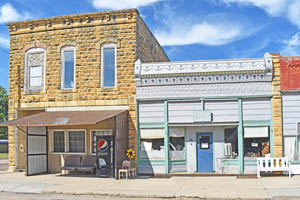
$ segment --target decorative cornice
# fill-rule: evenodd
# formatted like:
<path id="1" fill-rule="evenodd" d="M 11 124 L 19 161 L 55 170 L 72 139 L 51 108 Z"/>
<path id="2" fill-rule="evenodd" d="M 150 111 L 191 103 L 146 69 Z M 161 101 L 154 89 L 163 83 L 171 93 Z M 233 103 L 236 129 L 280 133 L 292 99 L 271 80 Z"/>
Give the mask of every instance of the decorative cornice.
<path id="1" fill-rule="evenodd" d="M 26 21 L 16 22 L 12 22 L 7 24 L 9 31 L 11 35 L 21 34 L 25 33 L 38 32 L 49 30 L 55 30 L 59 29 L 81 27 L 95 25 L 102 25 L 111 24 L 126 23 L 135 22 L 136 18 L 139 14 L 138 9 L 126 9 L 122 10 L 88 13 L 80 14 L 63 16 L 39 19 Z"/>
<path id="2" fill-rule="evenodd" d="M 181 84 L 207 83 L 230 82 L 242 82 L 265 81 L 271 81 L 273 68 L 272 57 L 271 55 L 267 53 L 264 58 L 252 59 L 244 59 L 222 60 L 200 61 L 176 62 L 147 63 L 142 63 L 139 59 L 135 62 L 135 75 L 137 86 L 146 85 L 158 85 Z"/>

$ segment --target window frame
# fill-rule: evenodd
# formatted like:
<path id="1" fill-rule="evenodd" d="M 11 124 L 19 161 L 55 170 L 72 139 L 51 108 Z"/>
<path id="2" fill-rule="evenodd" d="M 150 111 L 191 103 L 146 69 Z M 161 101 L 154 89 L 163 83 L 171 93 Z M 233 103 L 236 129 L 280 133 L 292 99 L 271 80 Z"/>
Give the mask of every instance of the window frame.
<path id="1" fill-rule="evenodd" d="M 76 47 L 74 46 L 65 46 L 61 48 L 61 89 L 64 90 L 69 90 L 76 89 Z M 65 72 L 65 65 L 64 52 L 66 52 L 67 51 L 73 51 L 74 53 L 74 76 L 73 78 L 74 84 L 73 88 L 65 88 L 65 82 L 64 78 Z"/>
<path id="2" fill-rule="evenodd" d="M 113 129 L 93 129 L 91 130 L 90 131 L 90 155 L 96 155 L 96 151 L 94 154 L 93 151 L 93 131 L 108 131 L 112 134 L 110 135 L 113 136 Z"/>
<path id="3" fill-rule="evenodd" d="M 45 91 L 46 75 L 46 50 L 42 48 L 31 48 L 25 52 L 25 61 L 24 78 L 24 91 L 27 92 L 34 92 Z M 41 86 L 30 86 L 30 71 L 28 63 L 28 55 L 32 54 L 36 54 L 34 53 L 43 53 L 44 55 L 44 59 L 42 69 L 42 75 Z"/>
<path id="4" fill-rule="evenodd" d="M 100 82 L 101 82 L 100 84 L 101 88 L 116 88 L 117 86 L 117 45 L 114 43 L 106 43 L 108 44 L 103 44 L 101 47 L 101 69 Z M 114 79 L 115 79 L 114 84 L 114 86 L 104 86 L 104 49 L 106 49 L 107 48 L 114 48 L 115 52 L 114 51 L 115 55 L 114 59 L 115 67 L 114 65 L 115 70 L 115 74 Z"/>
<path id="5" fill-rule="evenodd" d="M 51 130 L 50 133 L 51 141 L 50 154 L 67 154 L 82 155 L 86 155 L 87 153 L 87 140 L 86 129 L 53 129 L 55 130 Z M 85 143 L 85 147 L 84 148 L 85 152 L 69 152 L 69 132 L 72 131 L 84 131 L 84 135 L 85 139 L 84 138 Z M 64 132 L 65 150 L 64 152 L 54 152 L 54 132 L 57 132 L 55 131 Z"/>

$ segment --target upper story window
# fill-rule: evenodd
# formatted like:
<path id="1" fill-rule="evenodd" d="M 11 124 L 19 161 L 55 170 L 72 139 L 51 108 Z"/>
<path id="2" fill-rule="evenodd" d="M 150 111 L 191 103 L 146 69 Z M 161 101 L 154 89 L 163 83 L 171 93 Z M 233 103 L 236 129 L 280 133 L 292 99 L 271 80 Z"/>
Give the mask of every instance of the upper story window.
<path id="1" fill-rule="evenodd" d="M 106 44 L 101 47 L 101 87 L 105 88 L 108 87 L 115 87 L 116 85 L 116 45 L 114 44 Z"/>
<path id="2" fill-rule="evenodd" d="M 62 62 L 61 81 L 61 88 L 64 89 L 71 89 L 75 88 L 75 47 L 64 47 L 61 52 L 62 56 Z"/>
<path id="3" fill-rule="evenodd" d="M 41 48 L 36 48 L 28 50 L 25 54 L 25 91 L 40 91 L 44 89 L 45 69 L 45 50 Z"/>

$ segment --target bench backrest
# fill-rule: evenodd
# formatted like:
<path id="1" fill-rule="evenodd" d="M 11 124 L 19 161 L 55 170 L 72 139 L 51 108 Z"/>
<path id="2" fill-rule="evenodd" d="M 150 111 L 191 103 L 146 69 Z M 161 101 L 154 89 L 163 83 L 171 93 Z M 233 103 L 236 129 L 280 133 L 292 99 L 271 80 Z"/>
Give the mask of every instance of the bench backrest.
<path id="1" fill-rule="evenodd" d="M 90 155 L 86 156 L 85 156 L 82 161 L 81 166 L 84 167 L 96 167 L 96 156 Z"/>
<path id="2" fill-rule="evenodd" d="M 287 169 L 289 167 L 288 163 L 288 159 L 287 157 L 275 158 L 269 157 L 265 157 L 263 158 L 257 158 L 257 168 L 259 168 L 261 170 L 274 170 Z"/>
<path id="3" fill-rule="evenodd" d="M 68 157 L 67 155 L 64 165 L 66 167 L 79 167 L 81 164 L 81 157 L 77 155 L 69 155 Z"/>

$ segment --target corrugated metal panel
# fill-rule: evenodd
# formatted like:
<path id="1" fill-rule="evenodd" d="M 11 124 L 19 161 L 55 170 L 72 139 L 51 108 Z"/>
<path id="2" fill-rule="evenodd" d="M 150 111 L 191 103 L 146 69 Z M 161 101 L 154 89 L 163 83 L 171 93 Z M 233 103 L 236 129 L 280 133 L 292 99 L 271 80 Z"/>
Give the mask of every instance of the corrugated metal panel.
<path id="1" fill-rule="evenodd" d="M 283 135 L 297 135 L 297 125 L 300 121 L 300 94 L 284 94 L 282 97 L 282 102 L 283 122 Z"/>
<path id="2" fill-rule="evenodd" d="M 118 177 L 118 170 L 122 168 L 122 161 L 127 160 L 126 153 L 125 153 L 128 147 L 128 141 L 129 136 L 128 127 L 128 112 L 124 112 L 116 116 L 116 125 L 115 144 L 115 177 Z"/>
<path id="3" fill-rule="evenodd" d="M 272 115 L 271 110 L 271 106 L 270 99 L 268 98 L 258 98 L 254 99 L 250 99 L 244 100 L 242 101 L 243 113 L 243 120 L 271 120 Z"/>
<path id="4" fill-rule="evenodd" d="M 228 101 L 222 100 L 224 101 L 204 101 L 204 111 L 209 113 L 213 113 L 212 122 L 231 122 L 238 121 L 238 105 L 237 101 Z M 202 103 L 200 102 L 170 102 L 169 105 L 169 122 L 174 123 L 194 123 L 194 116 L 195 112 L 193 111 L 200 111 L 201 113 Z"/>
<path id="5" fill-rule="evenodd" d="M 141 87 L 137 87 L 137 99 L 165 98 L 179 98 L 190 97 L 201 98 L 219 96 L 217 97 L 230 96 L 252 96 L 267 95 L 272 96 L 272 82 L 243 82 L 244 83 L 208 84 L 201 84 L 179 85 L 153 86 Z"/>
<path id="6" fill-rule="evenodd" d="M 207 111 L 211 111 L 213 114 L 213 122 L 231 122 L 238 121 L 238 102 L 236 101 L 205 101 L 205 110 Z"/>
<path id="7" fill-rule="evenodd" d="M 194 111 L 201 111 L 202 102 L 171 102 L 168 104 L 169 116 L 169 122 L 174 123 L 189 123 L 194 122 Z"/>
<path id="8" fill-rule="evenodd" d="M 164 121 L 164 103 L 161 101 L 157 102 L 140 102 L 139 105 L 139 122 L 142 123 L 163 123 Z"/>

